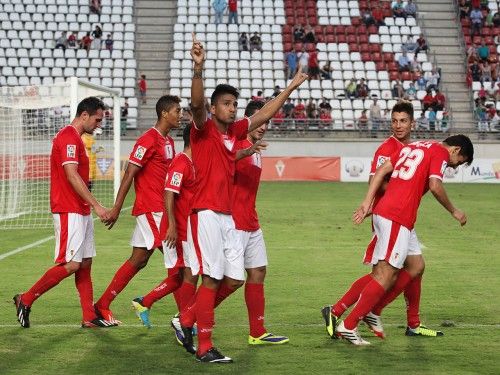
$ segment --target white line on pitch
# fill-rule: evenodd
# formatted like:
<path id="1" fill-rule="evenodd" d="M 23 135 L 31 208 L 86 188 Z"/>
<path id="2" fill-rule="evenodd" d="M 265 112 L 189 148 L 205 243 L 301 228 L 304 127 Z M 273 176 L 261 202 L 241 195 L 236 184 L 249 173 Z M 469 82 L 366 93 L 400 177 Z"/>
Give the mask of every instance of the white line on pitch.
<path id="1" fill-rule="evenodd" d="M 0 255 L 0 261 L 8 257 L 16 254 L 21 252 L 35 247 L 51 240 L 55 237 L 52 235 L 47 237 L 30 244 L 23 246 L 8 252 Z M 122 208 L 121 212 L 129 209 L 133 207 L 131 206 L 128 207 Z M 93 219 L 95 220 L 94 221 L 98 219 L 98 217 L 97 217 Z"/>

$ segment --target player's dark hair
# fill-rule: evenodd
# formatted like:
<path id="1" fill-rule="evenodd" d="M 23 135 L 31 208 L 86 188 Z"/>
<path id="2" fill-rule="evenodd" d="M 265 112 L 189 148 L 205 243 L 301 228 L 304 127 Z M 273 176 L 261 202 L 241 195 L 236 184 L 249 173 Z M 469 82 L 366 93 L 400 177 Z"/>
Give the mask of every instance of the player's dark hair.
<path id="1" fill-rule="evenodd" d="M 211 105 L 215 105 L 215 104 L 219 97 L 225 94 L 230 94 L 234 96 L 237 100 L 239 97 L 239 91 L 234 87 L 230 85 L 226 84 L 220 84 L 218 85 L 217 85 L 214 91 L 211 96 Z"/>
<path id="2" fill-rule="evenodd" d="M 459 135 L 454 135 L 447 138 L 443 141 L 446 145 L 451 146 L 459 146 L 460 150 L 459 155 L 464 156 L 467 160 L 465 164 L 470 165 L 473 161 L 474 152 L 474 148 L 470 138 L 462 134 L 457 134 Z"/>
<path id="3" fill-rule="evenodd" d="M 163 111 L 169 112 L 171 109 L 175 104 L 180 104 L 181 100 L 178 96 L 170 95 L 165 95 L 161 97 L 160 98 L 156 104 L 156 111 L 158 119 L 160 119 Z"/>
<path id="4" fill-rule="evenodd" d="M 401 113 L 401 112 L 405 113 L 409 115 L 411 121 L 415 120 L 414 119 L 414 109 L 412 103 L 408 101 L 400 101 L 394 105 L 392 109 L 392 113 L 397 112 Z"/>
<path id="5" fill-rule="evenodd" d="M 79 117 L 83 112 L 87 112 L 91 117 L 93 115 L 100 109 L 104 111 L 105 109 L 105 105 L 101 99 L 91 96 L 93 97 L 88 97 L 84 99 L 78 104 L 77 108 L 76 117 Z"/>
<path id="6" fill-rule="evenodd" d="M 249 117 L 259 110 L 264 106 L 264 103 L 261 101 L 251 101 L 247 104 L 244 115 L 245 117 Z"/>
<path id="7" fill-rule="evenodd" d="M 191 124 L 187 124 L 184 128 L 183 130 L 183 134 L 184 148 L 186 148 L 190 146 L 190 138 Z"/>

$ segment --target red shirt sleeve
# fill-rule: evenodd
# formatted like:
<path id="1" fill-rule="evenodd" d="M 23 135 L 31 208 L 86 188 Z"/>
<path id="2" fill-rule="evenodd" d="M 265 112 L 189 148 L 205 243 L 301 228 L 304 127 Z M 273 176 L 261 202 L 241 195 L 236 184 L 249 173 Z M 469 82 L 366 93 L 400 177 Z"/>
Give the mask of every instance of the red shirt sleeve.
<path id="1" fill-rule="evenodd" d="M 154 149 L 154 139 L 146 135 L 139 138 L 134 147 L 131 153 L 128 161 L 140 167 L 143 167 L 151 157 L 153 153 Z"/>
<path id="2" fill-rule="evenodd" d="M 165 189 L 173 192 L 177 194 L 180 194 L 182 187 L 183 180 L 186 170 L 186 164 L 179 158 L 175 158 L 169 168 L 166 180 Z"/>
<path id="3" fill-rule="evenodd" d="M 76 135 L 70 135 L 67 131 L 65 134 L 61 134 L 63 137 L 58 137 L 57 141 L 58 143 L 61 161 L 62 161 L 61 165 L 69 164 L 73 163 L 74 164 L 79 164 L 78 156 L 80 153 L 80 147 L 82 147 L 82 142 L 78 139 Z"/>
<path id="4" fill-rule="evenodd" d="M 235 122 L 231 125 L 231 132 L 233 133 L 237 140 L 241 140 L 246 139 L 250 125 L 251 121 L 250 118 L 245 117 L 245 118 L 239 120 Z"/>
<path id="5" fill-rule="evenodd" d="M 386 142 L 383 143 L 383 144 L 379 146 L 375 153 L 371 164 L 370 175 L 374 175 L 376 171 L 380 166 L 384 164 L 384 162 L 390 158 L 393 151 L 388 146 Z"/>
<path id="6" fill-rule="evenodd" d="M 449 159 L 449 154 L 447 150 L 443 147 L 439 145 L 435 145 L 428 151 L 432 151 L 430 162 L 429 173 L 429 177 L 433 177 L 437 178 L 441 180 L 443 179 L 443 175 L 448 163 Z"/>

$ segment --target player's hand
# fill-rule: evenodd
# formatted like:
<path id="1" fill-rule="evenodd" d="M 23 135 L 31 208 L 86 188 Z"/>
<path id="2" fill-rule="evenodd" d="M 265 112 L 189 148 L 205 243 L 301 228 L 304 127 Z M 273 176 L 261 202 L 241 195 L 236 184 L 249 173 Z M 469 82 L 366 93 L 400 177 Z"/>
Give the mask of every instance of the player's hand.
<path id="1" fill-rule="evenodd" d="M 370 203 L 366 204 L 368 203 L 363 202 L 355 211 L 353 215 L 352 219 L 355 224 L 361 224 L 370 211 Z"/>
<path id="2" fill-rule="evenodd" d="M 195 65 L 202 65 L 205 59 L 205 52 L 203 48 L 203 46 L 200 41 L 198 41 L 194 32 L 192 32 L 193 45 L 192 46 L 191 51 L 190 53 L 192 58 Z"/>
<path id="3" fill-rule="evenodd" d="M 112 228 L 118 219 L 118 218 L 120 214 L 120 209 L 116 207 L 113 207 L 109 212 L 106 220 L 102 222 L 108 227 L 108 230 L 112 229 Z"/>
<path id="4" fill-rule="evenodd" d="M 293 79 L 289 85 L 293 90 L 294 90 L 300 86 L 305 80 L 309 79 L 309 78 L 308 74 L 302 72 L 302 67 L 303 66 L 299 65 L 297 72 Z"/>
<path id="5" fill-rule="evenodd" d="M 255 153 L 261 154 L 261 152 L 267 149 L 268 143 L 262 140 L 257 140 L 249 149 L 250 155 L 254 154 Z"/>
<path id="6" fill-rule="evenodd" d="M 167 230 L 165 242 L 168 248 L 175 248 L 177 239 L 177 235 L 176 226 L 174 225 L 169 225 L 168 229 Z"/>
<path id="7" fill-rule="evenodd" d="M 459 221 L 460 225 L 463 226 L 466 224 L 467 220 L 467 218 L 464 212 L 458 209 L 455 209 L 452 214 L 453 217 L 458 221 Z"/>
<path id="8" fill-rule="evenodd" d="M 97 216 L 100 218 L 101 222 L 104 222 L 108 219 L 109 215 L 109 210 L 99 204 L 95 204 L 97 205 L 93 206 L 93 209 Z"/>

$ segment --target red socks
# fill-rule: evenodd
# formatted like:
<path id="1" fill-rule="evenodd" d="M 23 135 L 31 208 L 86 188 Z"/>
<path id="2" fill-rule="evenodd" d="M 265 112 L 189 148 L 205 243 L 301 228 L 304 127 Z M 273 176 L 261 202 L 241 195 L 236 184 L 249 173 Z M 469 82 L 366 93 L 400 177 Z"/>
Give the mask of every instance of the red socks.
<path id="1" fill-rule="evenodd" d="M 411 280 L 411 276 L 405 269 L 401 269 L 398 274 L 398 276 L 394 285 L 391 289 L 387 291 L 383 297 L 376 304 L 371 311 L 376 315 L 381 315 L 383 309 L 389 304 L 398 296 L 399 296 L 406 287 Z"/>
<path id="2" fill-rule="evenodd" d="M 93 288 L 91 276 L 91 268 L 90 267 L 86 268 L 80 268 L 75 274 L 75 284 L 79 294 L 81 307 L 82 307 L 83 319 L 85 321 L 90 321 L 96 318 L 96 316 L 93 304 Z"/>
<path id="3" fill-rule="evenodd" d="M 142 305 L 148 308 L 150 308 L 155 302 L 178 289 L 181 284 L 181 277 L 182 277 L 179 273 L 175 273 L 170 275 L 166 278 L 156 287 L 152 290 L 143 298 Z"/>
<path id="4" fill-rule="evenodd" d="M 43 294 L 55 286 L 61 281 L 65 278 L 69 276 L 69 274 L 63 265 L 57 265 L 46 271 L 46 272 L 27 292 L 23 293 L 21 297 L 21 301 L 27 306 L 31 306 L 34 301 Z"/>
<path id="5" fill-rule="evenodd" d="M 267 332 L 264 326 L 265 296 L 264 298 L 264 284 L 259 284 L 245 283 L 245 300 L 247 307 L 249 319 L 250 331 L 250 335 L 253 337 L 259 337 Z"/>
<path id="6" fill-rule="evenodd" d="M 213 345 L 211 338 L 214 324 L 214 307 L 217 291 L 208 288 L 202 285 L 198 290 L 196 299 L 195 312 L 198 329 L 198 347 L 197 351 L 198 355 L 202 355 L 208 351 Z"/>
<path id="7" fill-rule="evenodd" d="M 114 299 L 126 286 L 139 270 L 128 260 L 118 269 L 112 280 L 103 294 L 100 298 L 96 303 L 96 306 L 99 308 L 108 310 L 111 303 Z"/>
<path id="8" fill-rule="evenodd" d="M 371 311 L 373 307 L 380 299 L 384 295 L 385 291 L 381 284 L 377 280 L 373 279 L 366 286 L 362 291 L 360 297 L 358 301 L 353 309 L 343 322 L 346 328 L 351 330 L 356 328 L 359 322 L 365 315 Z"/>
<path id="9" fill-rule="evenodd" d="M 336 304 L 332 306 L 332 311 L 336 317 L 342 316 L 344 312 L 358 300 L 361 292 L 365 287 L 372 279 L 371 274 L 368 274 L 358 279 L 352 284 L 350 288 L 344 295 Z"/>
<path id="10" fill-rule="evenodd" d="M 404 291 L 407 309 L 407 323 L 410 328 L 417 328 L 420 324 L 419 314 L 419 310 L 421 290 L 422 275 L 416 277 L 408 283 Z"/>
<path id="11" fill-rule="evenodd" d="M 227 297 L 236 291 L 236 289 L 233 289 L 223 282 L 222 281 L 217 291 L 215 302 L 215 307 L 219 306 Z"/>
<path id="12" fill-rule="evenodd" d="M 196 286 L 187 282 L 183 282 L 179 288 L 174 291 L 174 296 L 179 312 L 181 312 L 189 305 L 194 303 L 194 298 L 196 290 Z"/>

